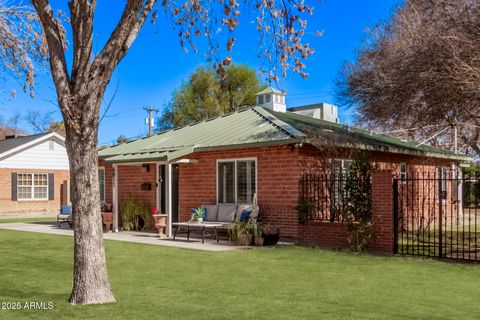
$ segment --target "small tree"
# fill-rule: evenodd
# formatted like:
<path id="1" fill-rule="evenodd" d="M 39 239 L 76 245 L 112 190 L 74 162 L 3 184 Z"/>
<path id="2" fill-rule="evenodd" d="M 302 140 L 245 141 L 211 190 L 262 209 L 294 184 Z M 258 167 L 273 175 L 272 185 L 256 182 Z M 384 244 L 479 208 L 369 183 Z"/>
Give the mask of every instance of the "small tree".
<path id="1" fill-rule="evenodd" d="M 341 213 L 342 222 L 344 222 L 347 239 L 347 244 L 349 249 L 355 252 L 361 252 L 365 250 L 371 237 L 373 224 L 372 221 L 372 192 L 371 173 L 373 166 L 365 152 L 359 152 L 356 158 L 351 164 L 347 175 L 347 179 L 345 187 L 345 204 L 344 209 Z"/>
<path id="2" fill-rule="evenodd" d="M 459 151 L 480 156 L 480 58 L 480 2 L 469 0 L 405 0 L 388 22 L 377 26 L 369 39 L 362 45 L 355 63 L 347 63 L 338 82 L 338 92 L 341 103 L 358 108 L 357 122 L 372 129 L 388 132 L 397 130 L 419 142 L 426 141 L 431 144 L 445 148 L 453 148 L 455 127 L 457 129 Z"/>
<path id="3" fill-rule="evenodd" d="M 255 94 L 265 87 L 260 85 L 260 80 L 257 76 L 255 71 L 247 66 L 232 64 L 226 67 L 223 75 L 218 74 L 213 68 L 207 68 L 203 66 L 198 67 L 190 76 L 188 82 L 184 82 L 180 87 L 172 93 L 172 100 L 167 104 L 162 117 L 158 123 L 158 130 L 163 130 L 186 125 L 235 111 L 242 106 L 250 106 L 255 105 Z"/>
<path id="4" fill-rule="evenodd" d="M 160 15 L 155 8 L 164 12 L 163 18 L 172 21 L 180 37 L 180 43 L 185 49 L 188 43 L 196 52 L 195 39 L 205 35 L 209 47 L 206 53 L 209 60 L 222 75 L 232 59 L 229 54 L 235 42 L 234 32 L 239 23 L 240 12 L 245 11 L 254 16 L 259 37 L 259 57 L 263 57 L 262 69 L 273 80 L 277 79 L 277 73 L 285 75 L 289 69 L 306 78 L 304 59 L 313 53 L 313 49 L 302 41 L 306 26 L 306 18 L 313 13 L 313 8 L 301 0 L 239 2 L 235 1 L 164 1 L 160 3 L 155 0 L 123 0 L 124 7 L 121 17 L 104 45 L 97 48 L 94 34 L 94 16 L 97 0 L 68 0 L 69 14 L 65 20 L 71 28 L 73 49 L 70 58 L 66 56 L 65 28 L 54 11 L 49 0 L 31 0 L 40 21 L 47 44 L 51 75 L 56 88 L 58 104 L 63 117 L 66 133 L 65 142 L 70 165 L 72 202 L 74 213 L 74 260 L 73 287 L 69 301 L 73 304 L 89 304 L 114 302 L 107 274 L 100 209 L 97 144 L 98 138 L 99 113 L 104 94 L 114 72 L 133 44 L 147 20 L 155 21 Z M 220 46 L 215 37 L 222 28 L 228 31 L 228 39 L 219 57 Z"/>
<path id="5" fill-rule="evenodd" d="M 46 130 L 49 132 L 55 132 L 65 137 L 66 134 L 65 129 L 65 125 L 63 121 L 54 121 L 52 122 L 51 122 L 48 129 Z"/>

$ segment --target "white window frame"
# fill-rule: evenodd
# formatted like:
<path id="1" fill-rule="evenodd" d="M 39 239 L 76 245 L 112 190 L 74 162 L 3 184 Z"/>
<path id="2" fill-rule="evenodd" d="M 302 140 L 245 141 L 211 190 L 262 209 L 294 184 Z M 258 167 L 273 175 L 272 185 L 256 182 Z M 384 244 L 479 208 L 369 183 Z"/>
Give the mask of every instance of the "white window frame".
<path id="1" fill-rule="evenodd" d="M 258 98 L 258 103 L 256 104 L 260 105 L 264 104 L 264 97 L 263 95 L 259 95 Z"/>
<path id="2" fill-rule="evenodd" d="M 259 199 L 258 196 L 258 164 L 257 157 L 252 157 L 248 158 L 242 158 L 220 159 L 216 159 L 216 200 L 217 204 L 238 204 L 237 180 L 237 162 L 252 161 L 255 163 L 255 193 L 253 193 L 253 199 Z M 235 203 L 227 203 L 219 202 L 219 194 L 218 190 L 219 186 L 219 163 L 232 162 L 234 163 L 234 193 Z"/>
<path id="3" fill-rule="evenodd" d="M 330 161 L 330 167 L 333 174 L 333 178 L 335 182 L 335 184 L 333 187 L 334 194 L 333 194 L 335 202 L 339 204 L 343 203 L 342 197 L 340 197 L 344 195 L 344 189 L 346 184 L 346 180 L 348 175 L 348 171 L 353 161 L 352 159 L 338 158 L 331 158 Z M 338 178 L 336 175 L 334 164 L 336 162 L 340 163 L 340 175 Z M 339 181 L 343 181 L 341 185 L 339 185 Z M 336 193 L 340 191 L 340 194 Z M 348 163 L 348 168 L 347 166 Z"/>
<path id="4" fill-rule="evenodd" d="M 442 193 L 439 195 L 441 198 L 442 202 L 446 202 L 448 200 L 449 194 L 449 187 L 448 180 L 453 181 L 448 178 L 449 168 L 450 167 L 444 166 L 440 166 L 439 169 L 439 176 L 441 179 L 441 184 L 440 188 Z M 445 196 L 442 194 L 445 193 Z"/>
<path id="5" fill-rule="evenodd" d="M 17 201 L 48 201 L 49 199 L 49 175 L 46 173 L 17 173 Z M 22 175 L 30 175 L 32 180 L 31 191 L 31 198 L 20 198 L 19 188 L 22 187 L 28 187 L 19 184 L 19 176 Z M 36 187 L 34 179 L 35 175 L 43 175 L 47 177 L 46 182 L 47 180 L 46 189 L 46 197 L 44 198 L 35 198 L 35 187 Z M 39 186 L 42 187 L 46 187 L 44 186 Z"/>
<path id="6" fill-rule="evenodd" d="M 100 201 L 101 202 L 106 202 L 106 183 L 105 179 L 106 175 L 106 171 L 104 166 L 99 166 L 98 169 L 98 171 L 103 170 L 103 193 L 104 199 L 102 200 L 100 197 Z M 100 187 L 100 178 L 99 180 L 99 189 Z M 101 197 L 101 192 L 98 196 Z"/>
<path id="7" fill-rule="evenodd" d="M 401 162 L 400 165 L 400 172 L 399 177 L 402 184 L 406 184 L 407 183 L 408 175 L 408 167 L 406 162 Z M 402 165 L 404 165 L 405 171 L 406 172 L 402 172 Z"/>

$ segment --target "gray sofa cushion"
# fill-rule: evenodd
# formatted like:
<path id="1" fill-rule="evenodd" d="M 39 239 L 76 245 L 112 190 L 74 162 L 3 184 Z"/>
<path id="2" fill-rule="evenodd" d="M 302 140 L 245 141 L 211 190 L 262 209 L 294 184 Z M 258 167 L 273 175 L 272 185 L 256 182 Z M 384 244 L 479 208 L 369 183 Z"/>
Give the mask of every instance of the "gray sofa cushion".
<path id="1" fill-rule="evenodd" d="M 236 212 L 235 221 L 239 221 L 240 217 L 244 210 L 251 211 L 252 209 L 252 205 L 248 204 L 239 204 L 237 209 Z"/>
<path id="2" fill-rule="evenodd" d="M 233 222 L 235 218 L 237 207 L 236 205 L 218 205 L 218 214 L 217 221 L 220 222 Z"/>
<path id="3" fill-rule="evenodd" d="M 218 210 L 218 206 L 216 205 L 201 205 L 201 207 L 206 209 L 206 221 L 217 221 Z"/>

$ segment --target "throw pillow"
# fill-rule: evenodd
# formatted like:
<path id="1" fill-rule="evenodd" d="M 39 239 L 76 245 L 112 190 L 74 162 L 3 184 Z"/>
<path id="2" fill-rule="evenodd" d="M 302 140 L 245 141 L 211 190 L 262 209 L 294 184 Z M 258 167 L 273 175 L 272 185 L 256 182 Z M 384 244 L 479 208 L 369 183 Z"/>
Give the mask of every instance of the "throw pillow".
<path id="1" fill-rule="evenodd" d="M 245 210 L 244 210 L 241 215 L 241 216 L 239 220 L 241 222 L 245 222 L 243 223 L 247 222 L 251 215 L 252 211 L 250 209 L 249 211 Z"/>

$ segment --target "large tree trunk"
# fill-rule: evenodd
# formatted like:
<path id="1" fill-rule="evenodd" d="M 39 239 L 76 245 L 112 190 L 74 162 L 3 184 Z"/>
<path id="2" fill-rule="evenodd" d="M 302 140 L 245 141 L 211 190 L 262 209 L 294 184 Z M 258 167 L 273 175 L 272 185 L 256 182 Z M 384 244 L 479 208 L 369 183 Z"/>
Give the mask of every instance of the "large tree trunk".
<path id="1" fill-rule="evenodd" d="M 90 304 L 115 302 L 108 280 L 104 247 L 99 193 L 97 141 L 97 118 L 95 114 L 90 122 L 92 126 L 79 131 L 71 129 L 71 125 L 66 124 L 66 144 L 70 165 L 71 187 L 71 196 L 73 208 L 74 234 L 74 264 L 73 287 L 69 302 L 73 304 Z M 93 104 L 99 102 L 88 100 Z"/>

